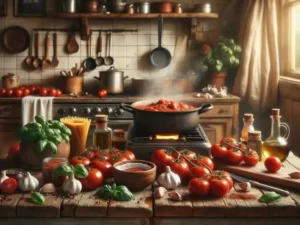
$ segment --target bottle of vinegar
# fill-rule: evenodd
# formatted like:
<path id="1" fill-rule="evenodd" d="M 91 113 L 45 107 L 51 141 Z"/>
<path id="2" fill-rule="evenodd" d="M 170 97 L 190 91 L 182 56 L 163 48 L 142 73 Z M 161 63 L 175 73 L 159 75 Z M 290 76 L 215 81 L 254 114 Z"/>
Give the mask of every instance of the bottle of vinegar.
<path id="1" fill-rule="evenodd" d="M 112 145 L 112 129 L 107 126 L 108 122 L 108 116 L 106 115 L 96 115 L 95 118 L 96 128 L 93 134 L 93 146 L 97 147 L 99 150 L 110 149 L 111 149 Z"/>
<path id="2" fill-rule="evenodd" d="M 241 142 L 246 145 L 247 145 L 248 140 L 248 136 L 249 132 L 251 132 L 255 130 L 253 124 L 254 121 L 253 114 L 246 113 L 243 118 L 244 124 L 243 128 L 241 132 Z"/>

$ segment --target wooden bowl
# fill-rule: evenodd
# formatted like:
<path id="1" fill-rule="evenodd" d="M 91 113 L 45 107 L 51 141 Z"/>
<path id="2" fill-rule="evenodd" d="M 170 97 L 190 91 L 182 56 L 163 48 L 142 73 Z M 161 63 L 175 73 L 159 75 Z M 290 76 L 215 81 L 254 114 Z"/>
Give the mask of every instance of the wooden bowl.
<path id="1" fill-rule="evenodd" d="M 112 169 L 114 179 L 117 184 L 120 185 L 124 185 L 131 191 L 140 191 L 144 189 L 153 183 L 155 179 L 156 175 L 156 165 L 148 161 L 140 160 L 132 160 L 130 161 L 125 161 L 119 162 L 113 165 L 113 171 Z M 139 172 L 131 171 L 126 171 L 126 169 L 131 169 L 133 168 L 146 169 L 143 171 L 137 171 Z"/>

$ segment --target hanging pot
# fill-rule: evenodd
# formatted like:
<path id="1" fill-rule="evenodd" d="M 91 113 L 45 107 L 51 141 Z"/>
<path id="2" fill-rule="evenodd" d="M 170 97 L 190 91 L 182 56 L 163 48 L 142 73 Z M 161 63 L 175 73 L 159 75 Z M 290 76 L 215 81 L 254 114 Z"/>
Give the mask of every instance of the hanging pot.
<path id="1" fill-rule="evenodd" d="M 96 79 L 100 81 L 99 89 L 104 89 L 106 90 L 108 94 L 122 94 L 124 91 L 124 80 L 129 77 L 127 76 L 124 77 L 124 73 L 125 72 L 121 71 L 116 70 L 112 65 L 109 70 L 105 71 L 100 71 L 99 73 L 99 77 L 93 77 Z"/>

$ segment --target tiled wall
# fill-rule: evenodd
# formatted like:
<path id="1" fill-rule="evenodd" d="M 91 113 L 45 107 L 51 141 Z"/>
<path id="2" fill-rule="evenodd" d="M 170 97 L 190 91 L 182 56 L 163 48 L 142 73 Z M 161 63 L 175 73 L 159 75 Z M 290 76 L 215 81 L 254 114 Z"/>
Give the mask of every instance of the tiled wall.
<path id="1" fill-rule="evenodd" d="M 174 59 L 172 64 L 168 67 L 161 70 L 153 68 L 150 63 L 148 55 L 151 50 L 157 47 L 157 20 L 90 20 L 91 29 L 138 29 L 138 33 L 131 33 L 113 34 L 112 49 L 111 55 L 113 56 L 115 61 L 114 65 L 117 69 L 125 72 L 130 78 L 137 77 L 152 77 L 156 79 L 163 76 L 180 76 L 188 71 L 190 66 L 186 57 L 186 49 L 188 33 L 189 20 L 183 22 L 179 20 L 165 20 L 163 28 L 163 46 L 170 51 Z M 46 86 L 50 86 L 55 84 L 61 70 L 73 67 L 76 63 L 80 64 L 87 56 L 87 51 L 86 42 L 80 40 L 79 34 L 75 35 L 80 47 L 79 52 L 72 54 L 67 54 L 64 49 L 69 35 L 65 33 L 58 32 L 58 53 L 59 65 L 55 69 L 43 70 L 27 70 L 22 63 L 28 54 L 28 50 L 17 54 L 9 54 L 0 49 L 0 76 L 10 73 L 14 73 L 20 75 L 22 84 L 41 84 Z M 8 0 L 9 4 L 8 9 L 8 16 L 4 18 L 0 18 L 0 30 L 13 25 L 18 25 L 27 29 L 31 33 L 32 28 L 70 28 L 72 24 L 79 20 L 75 20 L 48 18 L 19 18 L 13 16 L 13 0 Z M 97 83 L 92 77 L 97 75 L 99 70 L 107 70 L 109 66 L 102 66 L 93 71 L 89 72 L 85 74 L 85 85 L 88 90 L 97 89 Z M 204 22 L 198 27 L 199 33 L 204 33 L 209 30 L 214 30 L 218 20 Z M 204 0 L 177 0 L 182 3 L 184 8 L 190 7 L 196 3 L 204 2 Z M 222 0 L 213 0 L 215 11 L 220 11 L 223 7 L 226 1 Z M 96 57 L 96 44 L 98 33 L 94 33 L 92 37 L 92 57 Z M 40 32 L 40 57 L 44 56 L 44 43 L 45 33 Z M 50 13 L 54 11 L 54 0 L 48 0 L 48 10 Z M 52 33 L 50 33 L 51 41 L 50 55 L 52 58 Z M 105 33 L 103 33 L 103 49 L 105 52 Z M 132 3 L 137 1 L 128 1 Z"/>

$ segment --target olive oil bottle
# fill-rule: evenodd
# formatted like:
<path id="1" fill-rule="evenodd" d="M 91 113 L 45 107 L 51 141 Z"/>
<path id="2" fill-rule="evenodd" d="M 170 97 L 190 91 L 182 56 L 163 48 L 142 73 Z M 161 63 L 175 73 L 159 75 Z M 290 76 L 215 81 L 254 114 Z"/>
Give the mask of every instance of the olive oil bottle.
<path id="1" fill-rule="evenodd" d="M 108 122 L 108 116 L 106 115 L 104 115 L 100 114 L 102 115 L 97 115 L 95 116 L 95 120 L 96 128 L 93 134 L 93 146 L 97 147 L 99 150 L 110 149 L 111 149 L 112 145 L 112 129 L 107 126 Z"/>

